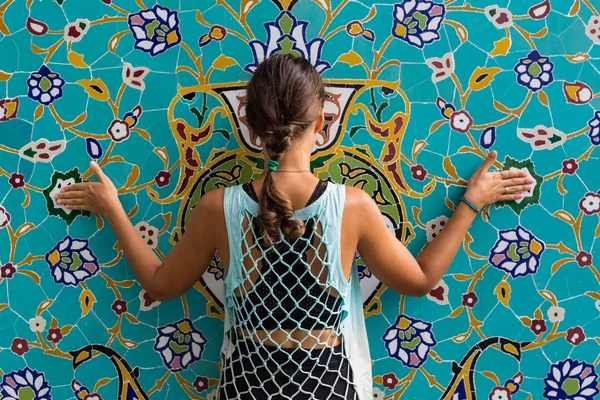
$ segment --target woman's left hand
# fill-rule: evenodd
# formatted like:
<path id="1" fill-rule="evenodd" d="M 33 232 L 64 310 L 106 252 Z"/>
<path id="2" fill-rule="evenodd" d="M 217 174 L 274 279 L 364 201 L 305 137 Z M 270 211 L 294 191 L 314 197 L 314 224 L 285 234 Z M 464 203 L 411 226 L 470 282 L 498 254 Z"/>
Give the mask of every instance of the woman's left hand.
<path id="1" fill-rule="evenodd" d="M 494 202 L 515 200 L 523 197 L 522 192 L 530 190 L 535 182 L 532 178 L 528 176 L 527 172 L 519 170 L 489 171 L 496 159 L 497 153 L 493 150 L 468 181 L 467 190 L 464 197 L 475 204 L 479 209 Z"/>

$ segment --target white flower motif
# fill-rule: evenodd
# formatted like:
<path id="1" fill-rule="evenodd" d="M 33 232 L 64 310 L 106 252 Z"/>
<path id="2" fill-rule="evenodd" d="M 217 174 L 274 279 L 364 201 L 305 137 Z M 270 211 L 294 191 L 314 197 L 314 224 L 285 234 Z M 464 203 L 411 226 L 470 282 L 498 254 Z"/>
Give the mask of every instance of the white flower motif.
<path id="1" fill-rule="evenodd" d="M 178 13 L 156 4 L 152 9 L 143 10 L 138 13 L 129 15 L 128 22 L 133 35 L 136 40 L 135 47 L 148 53 L 153 57 L 180 43 L 182 38 L 179 29 L 179 22 Z"/>
<path id="2" fill-rule="evenodd" d="M 427 65 L 433 70 L 432 77 L 432 82 L 435 83 L 445 79 L 453 74 L 455 69 L 453 55 L 454 54 L 450 52 L 445 54 L 442 58 L 433 57 L 426 60 Z"/>
<path id="3" fill-rule="evenodd" d="M 549 319 L 552 323 L 560 322 L 564 320 L 564 317 L 565 309 L 557 306 L 553 306 L 548 309 L 548 310 L 547 314 Z"/>
<path id="4" fill-rule="evenodd" d="M 594 43 L 599 44 L 600 44 L 600 17 L 593 14 L 590 18 L 586 27 L 586 34 Z"/>
<path id="5" fill-rule="evenodd" d="M 587 193 L 582 200 L 579 201 L 580 208 L 584 213 L 588 215 L 592 215 L 600 211 L 600 195 L 593 193 Z M 1 222 L 0 225 L 1 227 Z"/>
<path id="6" fill-rule="evenodd" d="M 67 25 L 64 30 L 64 38 L 66 42 L 79 42 L 87 32 L 90 25 L 90 21 L 86 19 L 77 19 L 76 21 Z"/>
<path id="7" fill-rule="evenodd" d="M 461 133 L 466 133 L 471 127 L 473 123 L 473 120 L 467 111 L 462 110 L 452 113 L 450 118 L 450 122 L 451 128 Z"/>
<path id="8" fill-rule="evenodd" d="M 440 27 L 445 15 L 446 10 L 444 5 L 425 0 L 403 0 L 401 3 L 394 6 L 394 25 L 392 29 L 392 35 L 397 38 L 405 41 L 410 44 L 419 48 L 423 48 L 425 44 L 428 44 L 440 38 L 439 31 Z"/>
<path id="9" fill-rule="evenodd" d="M 484 12 L 486 16 L 493 24 L 496 28 L 501 29 L 509 28 L 513 25 L 512 14 L 508 9 L 504 8 L 500 8 L 495 5 L 485 7 Z"/>
<path id="10" fill-rule="evenodd" d="M 599 300 L 595 302 L 595 306 L 599 312 L 600 310 L 600 300 Z"/>
<path id="11" fill-rule="evenodd" d="M 129 125 L 123 121 L 117 119 L 112 122 L 108 130 L 109 135 L 111 136 L 114 141 L 119 142 L 124 140 L 129 137 L 130 133 Z"/>
<path id="12" fill-rule="evenodd" d="M 427 222 L 426 227 L 427 241 L 429 242 L 433 241 L 446 225 L 448 221 L 448 217 L 442 215 L 442 216 L 436 218 Z"/>
<path id="13" fill-rule="evenodd" d="M 46 254 L 46 260 L 51 270 L 56 283 L 61 283 L 65 285 L 78 286 L 80 282 L 88 279 L 96 275 L 99 269 L 98 261 L 96 257 L 92 252 L 88 245 L 88 241 L 84 239 L 75 239 L 70 236 L 67 236 Z"/>
<path id="14" fill-rule="evenodd" d="M 43 138 L 27 144 L 20 149 L 19 154 L 21 157 L 32 162 L 39 162 L 50 163 L 54 158 L 65 150 L 67 142 L 63 140 L 50 142 Z"/>
<path id="15" fill-rule="evenodd" d="M 135 89 L 143 91 L 145 88 L 145 84 L 144 79 L 150 71 L 147 67 L 134 67 L 129 63 L 124 63 L 122 74 L 123 81 L 129 86 Z"/>
<path id="16" fill-rule="evenodd" d="M 492 392 L 489 396 L 489 400 L 511 400 L 511 394 L 509 390 L 507 388 L 503 387 L 495 387 Z"/>
<path id="17" fill-rule="evenodd" d="M 373 388 L 373 400 L 380 400 L 384 399 L 385 395 L 385 394 L 381 389 L 377 388 Z"/>
<path id="18" fill-rule="evenodd" d="M 158 328 L 158 335 L 155 342 L 154 349 L 160 354 L 165 366 L 172 371 L 181 371 L 187 369 L 191 363 L 201 359 L 207 341 L 202 332 L 195 329 L 191 320 L 185 318 L 177 322 Z"/>
<path id="19" fill-rule="evenodd" d="M 560 399 L 569 400 L 594 400 L 599 391 L 597 388 L 597 382 L 598 376 L 593 365 L 575 360 L 570 358 L 552 365 L 545 379 L 545 389 L 543 395 L 546 399 L 556 400 Z"/>
<path id="20" fill-rule="evenodd" d="M 9 223 L 11 219 L 11 217 L 4 207 L 0 206 L 0 229 L 5 228 Z"/>
<path id="21" fill-rule="evenodd" d="M 516 229 L 512 229 L 499 231 L 499 238 L 490 252 L 489 262 L 495 267 L 510 273 L 514 278 L 536 273 L 540 264 L 540 260 L 545 249 L 545 244 L 533 236 L 533 234 L 525 229 L 518 225 Z"/>
<path id="22" fill-rule="evenodd" d="M 44 318 L 40 316 L 35 317 L 29 320 L 30 328 L 33 332 L 42 332 L 45 330 L 46 322 Z"/>
<path id="23" fill-rule="evenodd" d="M 26 368 L 5 374 L 0 384 L 0 397 L 4 400 L 21 400 L 25 399 L 44 400 L 48 400 L 52 399 L 51 393 L 51 388 L 45 378 L 44 373 L 39 372 L 26 367 Z"/>
<path id="24" fill-rule="evenodd" d="M 149 225 L 145 222 L 139 222 L 135 227 L 138 232 L 140 236 L 151 248 L 156 249 L 158 245 L 158 229 L 154 227 Z"/>
<path id="25" fill-rule="evenodd" d="M 389 356 L 400 360 L 405 366 L 413 368 L 419 368 L 426 360 L 430 350 L 437 343 L 431 330 L 432 325 L 429 323 L 400 314 L 392 326 L 387 329 L 382 337 Z"/>
<path id="26" fill-rule="evenodd" d="M 522 140 L 530 144 L 534 150 L 550 150 L 562 144 L 566 139 L 566 135 L 562 132 L 554 128 L 550 128 L 540 125 L 539 125 L 532 129 L 526 128 L 519 128 L 517 131 L 517 136 Z"/>

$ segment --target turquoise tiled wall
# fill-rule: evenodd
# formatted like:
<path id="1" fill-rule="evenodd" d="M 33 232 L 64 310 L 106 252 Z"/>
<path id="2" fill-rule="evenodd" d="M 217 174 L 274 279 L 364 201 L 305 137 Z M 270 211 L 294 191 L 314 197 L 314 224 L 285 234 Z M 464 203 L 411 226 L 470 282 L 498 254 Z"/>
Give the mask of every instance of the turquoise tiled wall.
<path id="1" fill-rule="evenodd" d="M 405 298 L 383 287 L 358 259 L 373 364 L 375 399 L 547 399 L 590 400 L 597 397 L 600 338 L 600 274 L 596 265 L 600 207 L 598 147 L 600 140 L 600 6 L 596 0 L 499 0 L 496 5 L 483 0 L 402 0 L 397 3 L 341 0 L 43 0 L 0 0 L 0 397 L 4 399 L 215 399 L 223 324 L 222 268 L 217 254 L 203 279 L 183 297 L 159 305 L 136 284 L 113 234 L 100 217 L 62 209 L 53 199 L 60 186 L 90 178 L 89 159 L 97 159 L 118 187 L 126 210 L 139 231 L 162 258 L 185 230 L 188 213 L 200 195 L 213 188 L 244 182 L 261 172 L 262 160 L 244 122 L 244 83 L 261 59 L 277 52 L 292 52 L 309 59 L 324 77 L 329 95 L 326 107 L 328 123 L 315 148 L 313 166 L 317 175 L 366 189 L 379 204 L 389 226 L 414 253 L 435 236 L 459 200 L 467 180 L 489 150 L 499 151 L 496 168 L 525 168 L 537 183 L 521 202 L 493 206 L 473 226 L 448 274 L 425 299 Z"/>

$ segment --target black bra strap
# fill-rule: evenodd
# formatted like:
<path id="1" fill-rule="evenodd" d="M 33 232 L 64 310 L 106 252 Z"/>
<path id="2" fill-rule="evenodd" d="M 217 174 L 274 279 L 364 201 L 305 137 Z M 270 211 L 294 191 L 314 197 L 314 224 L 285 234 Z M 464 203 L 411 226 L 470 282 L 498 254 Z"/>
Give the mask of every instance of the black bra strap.
<path id="1" fill-rule="evenodd" d="M 307 207 L 312 204 L 322 196 L 327 188 L 328 182 L 327 180 L 320 180 L 317 185 L 315 189 L 311 195 L 305 207 Z M 257 204 L 259 200 L 254 188 L 253 182 L 248 182 L 250 183 L 243 184 L 242 188 Z"/>

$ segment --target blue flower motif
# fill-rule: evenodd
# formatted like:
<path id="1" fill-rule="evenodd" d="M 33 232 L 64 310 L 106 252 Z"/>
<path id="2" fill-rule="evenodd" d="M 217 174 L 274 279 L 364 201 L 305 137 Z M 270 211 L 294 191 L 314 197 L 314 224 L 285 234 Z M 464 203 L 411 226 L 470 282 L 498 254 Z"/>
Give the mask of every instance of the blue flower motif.
<path id="1" fill-rule="evenodd" d="M 35 72 L 30 75 L 27 81 L 28 87 L 28 97 L 38 102 L 43 105 L 47 106 L 49 105 L 61 97 L 63 93 L 62 88 L 66 82 L 60 77 L 60 75 L 51 71 L 46 65 L 42 65 L 38 72 Z"/>
<path id="2" fill-rule="evenodd" d="M 600 145 L 600 111 L 595 111 L 594 117 L 588 122 L 588 124 L 590 128 L 590 130 L 588 134 L 590 138 L 592 144 L 596 146 Z"/>
<path id="3" fill-rule="evenodd" d="M 387 329 L 382 338 L 385 343 L 389 356 L 398 359 L 407 367 L 416 368 L 420 367 L 426 360 L 430 349 L 437 344 L 431 329 L 431 324 L 426 322 L 403 315 L 399 315 L 394 324 Z"/>
<path id="4" fill-rule="evenodd" d="M 157 4 L 151 9 L 144 10 L 134 14 L 130 14 L 128 18 L 128 24 L 136 40 L 135 47 L 154 56 L 162 53 L 180 43 L 182 39 L 179 29 L 179 21 L 177 12 L 171 11 L 166 7 L 162 7 Z"/>
<path id="5" fill-rule="evenodd" d="M 160 353 L 165 366 L 172 371 L 179 371 L 187 369 L 191 363 L 201 359 L 207 340 L 199 330 L 195 329 L 191 320 L 187 318 L 185 318 L 177 322 L 158 328 L 158 335 L 154 346 L 154 350 Z"/>
<path id="6" fill-rule="evenodd" d="M 549 57 L 542 57 L 538 51 L 535 50 L 530 52 L 526 58 L 519 59 L 519 63 L 514 67 L 514 70 L 517 74 L 517 80 L 518 84 L 526 87 L 534 92 L 537 91 L 553 82 L 553 72 L 554 64 L 550 61 Z"/>
<path id="7" fill-rule="evenodd" d="M 4 375 L 0 388 L 0 397 L 4 400 L 19 400 L 23 399 L 40 400 L 52 400 L 51 388 L 45 378 L 44 373 L 26 367 L 26 368 L 9 373 Z"/>
<path id="8" fill-rule="evenodd" d="M 520 226 L 515 229 L 499 231 L 499 238 L 490 252 L 489 261 L 494 267 L 509 273 L 514 277 L 523 276 L 536 273 L 539 266 L 541 257 L 545 249 L 545 244 L 541 241 L 535 238 L 532 233 Z"/>
<path id="9" fill-rule="evenodd" d="M 394 24 L 392 30 L 393 36 L 419 48 L 423 48 L 425 44 L 428 44 L 440 38 L 439 31 L 442 22 L 445 16 L 446 10 L 444 4 L 439 4 L 426 0 L 403 0 L 401 3 L 394 6 Z"/>
<path id="10" fill-rule="evenodd" d="M 597 385 L 597 380 L 598 376 L 593 365 L 570 359 L 553 364 L 544 381 L 546 386 L 543 395 L 546 399 L 553 400 L 593 400 L 599 392 Z"/>
<path id="11" fill-rule="evenodd" d="M 259 64 L 267 58 L 281 51 L 287 51 L 296 52 L 302 57 L 310 61 L 320 74 L 331 67 L 328 62 L 321 60 L 321 56 L 324 40 L 320 38 L 316 38 L 307 43 L 306 36 L 307 21 L 299 21 L 288 11 L 282 11 L 275 22 L 268 22 L 264 24 L 268 35 L 266 44 L 255 39 L 249 43 L 254 57 L 254 62 L 246 66 L 245 70 L 251 73 L 255 71 Z"/>
<path id="12" fill-rule="evenodd" d="M 53 277 L 56 283 L 60 283 L 71 286 L 78 286 L 80 282 L 88 279 L 96 275 L 99 269 L 98 260 L 89 248 L 87 239 L 74 239 L 70 236 L 67 236 L 46 254 L 46 260 L 52 272 Z"/>

